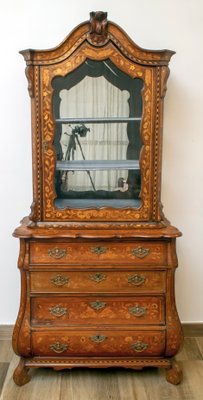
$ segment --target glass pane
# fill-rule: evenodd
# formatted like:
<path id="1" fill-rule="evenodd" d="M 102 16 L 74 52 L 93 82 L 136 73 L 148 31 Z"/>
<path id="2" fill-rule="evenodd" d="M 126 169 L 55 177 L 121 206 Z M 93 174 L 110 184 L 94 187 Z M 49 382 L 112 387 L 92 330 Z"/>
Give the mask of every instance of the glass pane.
<path id="1" fill-rule="evenodd" d="M 141 146 L 140 131 L 140 126 L 142 107 L 141 89 L 144 83 L 139 79 L 133 79 L 119 70 L 108 60 L 101 62 L 87 60 L 83 65 L 63 78 L 57 77 L 52 82 L 54 90 L 53 104 L 56 129 L 54 144 L 57 156 L 55 179 L 55 185 L 57 196 L 55 204 L 57 208 L 81 208 L 109 206 L 114 207 L 140 207 L 139 197 L 141 185 L 139 158 Z"/>

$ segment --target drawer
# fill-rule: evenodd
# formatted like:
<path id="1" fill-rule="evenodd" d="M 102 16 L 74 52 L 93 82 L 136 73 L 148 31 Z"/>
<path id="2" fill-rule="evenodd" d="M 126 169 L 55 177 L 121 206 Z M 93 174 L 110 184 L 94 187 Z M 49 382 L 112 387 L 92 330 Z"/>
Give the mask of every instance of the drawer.
<path id="1" fill-rule="evenodd" d="M 135 324 L 164 324 L 165 320 L 165 304 L 164 297 L 159 296 L 153 297 L 147 296 L 137 297 L 115 297 L 103 296 L 98 297 L 91 296 L 87 297 L 60 297 L 52 299 L 44 297 L 35 297 L 31 299 L 31 308 L 32 312 L 31 317 L 31 323 L 34 325 L 48 325 L 46 324 L 57 325 L 90 325 L 101 324 L 102 326 L 112 324 L 126 324 L 130 325 Z"/>
<path id="2" fill-rule="evenodd" d="M 60 331 L 50 332 L 32 332 L 32 350 L 34 356 L 53 356 L 57 357 L 62 356 L 126 356 L 136 357 L 153 356 L 161 356 L 164 354 L 165 346 L 165 333 L 162 331 L 129 331 L 114 331 L 104 330 L 100 331 L 90 330 L 80 330 L 80 332 L 76 331 L 68 331 L 64 332 Z"/>
<path id="3" fill-rule="evenodd" d="M 166 265 L 167 261 L 167 243 L 163 242 L 116 242 L 69 242 L 43 242 L 38 241 L 30 243 L 30 264 L 55 264 L 60 265 L 64 264 L 69 265 L 103 265 L 111 263 L 111 265 L 115 264 L 117 265 L 122 264 L 147 265 Z"/>
<path id="4" fill-rule="evenodd" d="M 98 270 L 82 271 L 72 271 L 34 271 L 30 272 L 31 288 L 31 293 L 113 293 L 119 293 L 165 293 L 166 271 L 131 270 L 119 271 Z"/>

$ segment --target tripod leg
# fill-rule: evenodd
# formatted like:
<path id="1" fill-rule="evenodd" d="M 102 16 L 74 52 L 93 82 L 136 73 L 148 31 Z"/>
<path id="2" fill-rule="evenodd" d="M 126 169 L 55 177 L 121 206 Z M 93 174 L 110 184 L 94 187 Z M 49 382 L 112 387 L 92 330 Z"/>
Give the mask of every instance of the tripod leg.
<path id="1" fill-rule="evenodd" d="M 75 136 L 81 152 L 83 159 L 84 160 L 85 160 L 85 156 L 83 152 L 81 144 L 79 140 L 78 136 Z M 88 175 L 92 186 L 94 191 L 96 191 L 96 189 L 90 173 L 90 171 L 86 171 Z"/>

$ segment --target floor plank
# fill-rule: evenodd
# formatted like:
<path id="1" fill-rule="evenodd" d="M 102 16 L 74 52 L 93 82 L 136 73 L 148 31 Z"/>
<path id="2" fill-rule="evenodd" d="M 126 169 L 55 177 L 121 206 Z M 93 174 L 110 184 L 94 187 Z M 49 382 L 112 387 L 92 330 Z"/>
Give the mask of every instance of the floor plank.
<path id="1" fill-rule="evenodd" d="M 182 349 L 177 355 L 176 357 L 175 357 L 177 361 L 194 360 L 202 360 L 203 358 L 197 342 L 196 339 L 197 338 L 190 338 L 192 337 L 187 338 L 187 336 L 184 340 L 184 345 Z"/>
<path id="2" fill-rule="evenodd" d="M 197 345 L 201 354 L 201 355 L 203 359 L 203 337 L 197 337 L 196 339 Z"/>
<path id="3" fill-rule="evenodd" d="M 49 368 L 45 369 L 33 369 L 30 371 L 32 376 L 32 380 L 27 384 L 21 387 L 19 387 L 14 383 L 12 378 L 13 372 L 18 363 L 18 358 L 15 354 L 11 361 L 1 395 L 0 400 L 44 400 L 60 400 L 60 385 L 61 375 Z"/>
<path id="4" fill-rule="evenodd" d="M 6 362 L 10 363 L 11 360 L 13 356 L 13 352 L 11 344 L 11 340 L 0 340 L 0 362 Z"/>
<path id="5" fill-rule="evenodd" d="M 183 376 L 184 378 L 182 384 L 177 387 L 179 395 L 181 400 L 202 400 L 203 396 L 203 361 L 196 360 L 194 361 L 188 361 L 182 362 Z"/>
<path id="6" fill-rule="evenodd" d="M 91 369 L 76 369 L 68 372 L 69 377 L 67 379 L 67 371 L 62 372 L 61 391 L 61 399 L 65 399 L 68 392 L 67 398 L 71 400 L 82 400 L 86 399 L 91 400 L 108 400 L 110 399 L 121 400 L 118 387 L 117 380 L 117 376 L 115 370 L 105 369 L 107 370 Z"/>
<path id="7" fill-rule="evenodd" d="M 7 371 L 9 367 L 9 363 L 4 363 L 0 362 L 0 394 L 1 394 L 4 383 L 6 377 Z"/>
<path id="8" fill-rule="evenodd" d="M 15 385 L 12 378 L 13 372 L 18 362 L 18 358 L 14 353 L 10 362 L 0 361 L 0 387 L 3 386 L 0 400 L 103 400 L 202 400 L 203 396 L 203 338 L 186 338 L 183 350 L 179 355 L 179 362 L 183 370 L 183 380 L 181 384 L 176 386 L 169 384 L 165 378 L 165 372 L 163 369 L 147 368 L 141 371 L 127 370 L 119 368 L 101 369 L 79 369 L 56 371 L 47 368 L 35 369 L 31 369 L 32 381 L 21 388 Z M 10 359 L 9 343 L 7 340 L 1 349 L 0 355 Z"/>

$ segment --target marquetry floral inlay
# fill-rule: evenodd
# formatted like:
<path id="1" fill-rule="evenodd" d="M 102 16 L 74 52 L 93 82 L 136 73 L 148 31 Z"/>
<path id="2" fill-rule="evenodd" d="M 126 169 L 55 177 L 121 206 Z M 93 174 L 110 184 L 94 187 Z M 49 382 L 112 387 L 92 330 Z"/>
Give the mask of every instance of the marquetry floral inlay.
<path id="1" fill-rule="evenodd" d="M 58 65 L 51 65 L 46 67 L 42 67 L 43 103 L 43 141 L 46 141 L 47 148 L 43 155 L 44 171 L 44 216 L 45 220 L 89 220 L 93 219 L 110 221 L 115 220 L 149 220 L 150 206 L 150 156 L 152 125 L 152 101 L 153 97 L 152 88 L 152 71 L 134 63 L 122 55 L 110 41 L 107 45 L 99 49 L 83 43 L 79 51 L 77 51 L 66 60 Z M 58 75 L 63 76 L 74 69 L 85 61 L 86 57 L 93 59 L 103 59 L 110 58 L 116 66 L 133 77 L 138 77 L 144 79 L 144 88 L 142 92 L 143 106 L 144 111 L 141 126 L 141 133 L 143 144 L 140 161 L 142 178 L 141 196 L 142 202 L 140 209 L 113 209 L 104 208 L 100 210 L 96 209 L 89 209 L 83 210 L 69 209 L 59 210 L 55 208 L 54 203 L 55 196 L 54 181 L 55 165 L 56 159 L 53 146 L 53 142 L 55 131 L 55 126 L 52 113 L 52 100 L 53 90 L 51 84 L 53 78 Z"/>

